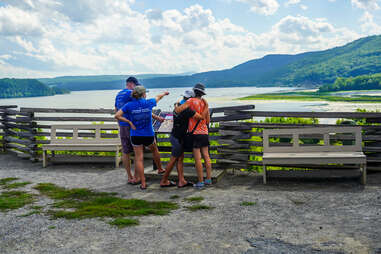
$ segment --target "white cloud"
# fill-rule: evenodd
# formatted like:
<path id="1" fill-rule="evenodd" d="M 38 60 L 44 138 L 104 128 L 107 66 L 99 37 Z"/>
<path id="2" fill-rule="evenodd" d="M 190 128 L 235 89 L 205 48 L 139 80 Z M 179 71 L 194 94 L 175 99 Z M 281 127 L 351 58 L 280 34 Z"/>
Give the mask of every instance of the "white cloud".
<path id="1" fill-rule="evenodd" d="M 27 12 L 12 6 L 7 6 L 3 7 L 0 7 L 0 35 L 7 36 L 19 35 L 28 36 L 37 36 L 43 33 L 42 27 L 39 20 L 38 16 L 33 13 Z"/>
<path id="2" fill-rule="evenodd" d="M 377 24 L 374 20 L 374 19 L 373 15 L 366 11 L 362 17 L 360 18 L 361 26 L 362 31 L 366 34 L 381 34 L 381 25 Z"/>
<path id="3" fill-rule="evenodd" d="M 227 18 L 221 19 L 216 17 L 212 11 L 199 5 L 193 5 L 182 10 L 171 9 L 167 10 L 148 10 L 141 12 L 133 10 L 130 5 L 132 1 L 118 0 L 112 1 L 88 0 L 72 3 L 77 9 L 65 6 L 71 1 L 55 0 L 5 0 L 8 5 L 0 8 L 0 13 L 5 17 L 11 15 L 1 10 L 9 9 L 14 13 L 28 17 L 28 22 L 13 17 L 0 19 L 0 34 L 7 32 L 7 36 L 0 36 L 0 45 L 7 45 L 6 49 L 0 48 L 0 76 L 37 77 L 59 75 L 73 75 L 139 73 L 179 73 L 191 70 L 202 71 L 229 68 L 237 64 L 272 53 L 297 53 L 305 51 L 325 49 L 348 42 L 358 37 L 358 35 L 344 28 L 337 28 L 324 19 L 313 19 L 301 16 L 285 16 L 265 32 L 257 33 L 247 31 L 244 27 L 234 24 Z M 280 5 L 275 1 L 254 1 L 243 0 L 258 12 L 268 16 L 276 11 Z M 91 8 L 85 16 L 80 17 L 80 10 Z M 3 24 L 12 24 L 7 26 L 7 30 L 3 30 Z M 91 7 L 87 6 L 91 2 L 95 4 Z M 104 2 L 110 3 L 107 7 Z"/>
<path id="4" fill-rule="evenodd" d="M 362 9 L 369 10 L 376 10 L 380 8 L 378 4 L 379 0 L 351 0 L 353 6 L 355 6 Z"/>
<path id="5" fill-rule="evenodd" d="M 249 5 L 250 6 L 250 10 L 256 13 L 268 16 L 268 15 L 272 15 L 277 11 L 279 7 L 279 3 L 275 0 L 235 0 L 237 1 L 245 3 Z"/>
<path id="6" fill-rule="evenodd" d="M 297 4 L 301 2 L 301 0 L 288 0 L 285 4 L 285 6 L 293 5 Z"/>

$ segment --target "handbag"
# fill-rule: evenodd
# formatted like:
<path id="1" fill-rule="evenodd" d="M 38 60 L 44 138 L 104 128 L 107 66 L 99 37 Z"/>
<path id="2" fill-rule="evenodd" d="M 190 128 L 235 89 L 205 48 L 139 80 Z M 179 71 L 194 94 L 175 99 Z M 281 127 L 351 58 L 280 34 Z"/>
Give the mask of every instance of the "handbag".
<path id="1" fill-rule="evenodd" d="M 191 132 L 187 132 L 184 138 L 184 145 L 183 143 L 184 149 L 185 151 L 190 152 L 193 150 L 193 134 L 194 132 L 201 120 L 198 120 L 198 121 L 194 127 Z"/>

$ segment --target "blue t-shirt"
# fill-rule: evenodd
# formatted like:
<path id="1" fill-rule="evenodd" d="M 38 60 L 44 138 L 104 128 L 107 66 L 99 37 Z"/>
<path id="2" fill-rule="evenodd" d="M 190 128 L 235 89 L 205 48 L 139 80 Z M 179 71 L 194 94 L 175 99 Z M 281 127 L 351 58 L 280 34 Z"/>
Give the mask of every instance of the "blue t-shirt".
<path id="1" fill-rule="evenodd" d="M 128 119 L 136 126 L 136 130 L 130 129 L 130 136 L 154 136 L 154 132 L 152 124 L 152 108 L 157 106 L 156 99 L 146 99 L 143 98 L 139 99 L 134 99 L 122 107 L 122 111 L 130 116 Z"/>
<path id="2" fill-rule="evenodd" d="M 119 92 L 118 93 L 115 99 L 115 107 L 118 111 L 120 109 L 126 104 L 132 100 L 131 94 L 132 92 L 133 91 L 128 89 L 124 89 Z M 131 126 L 127 123 L 122 121 L 118 121 L 120 126 Z M 129 115 L 127 114 L 123 114 L 123 117 L 129 119 Z"/>

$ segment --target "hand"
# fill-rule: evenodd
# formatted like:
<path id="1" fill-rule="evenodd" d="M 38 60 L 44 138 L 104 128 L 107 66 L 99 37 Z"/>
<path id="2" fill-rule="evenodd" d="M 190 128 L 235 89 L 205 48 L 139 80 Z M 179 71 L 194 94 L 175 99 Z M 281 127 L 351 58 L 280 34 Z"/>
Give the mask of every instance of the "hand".
<path id="1" fill-rule="evenodd" d="M 164 118 L 159 116 L 157 119 L 158 121 L 162 122 L 166 119 Z"/>
<path id="2" fill-rule="evenodd" d="M 166 91 L 164 93 L 165 97 L 167 95 L 169 95 L 169 93 L 170 92 Z"/>
<path id="3" fill-rule="evenodd" d="M 136 130 L 136 129 L 135 125 L 131 122 L 131 124 L 130 125 L 132 130 Z"/>

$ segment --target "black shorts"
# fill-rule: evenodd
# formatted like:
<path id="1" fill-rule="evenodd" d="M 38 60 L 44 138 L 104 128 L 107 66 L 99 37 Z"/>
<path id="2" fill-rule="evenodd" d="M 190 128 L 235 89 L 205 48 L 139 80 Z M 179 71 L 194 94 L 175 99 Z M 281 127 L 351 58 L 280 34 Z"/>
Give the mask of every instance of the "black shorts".
<path id="1" fill-rule="evenodd" d="M 141 145 L 145 146 L 149 146 L 154 143 L 155 139 L 154 136 L 131 136 L 131 142 L 133 146 L 141 146 Z"/>
<path id="2" fill-rule="evenodd" d="M 181 156 L 182 155 L 184 151 L 182 143 L 180 140 L 172 135 L 170 137 L 170 141 L 172 146 L 171 153 L 172 156 L 177 158 Z"/>
<path id="3" fill-rule="evenodd" d="M 209 136 L 206 134 L 197 134 L 193 135 L 193 148 L 209 147 Z"/>

